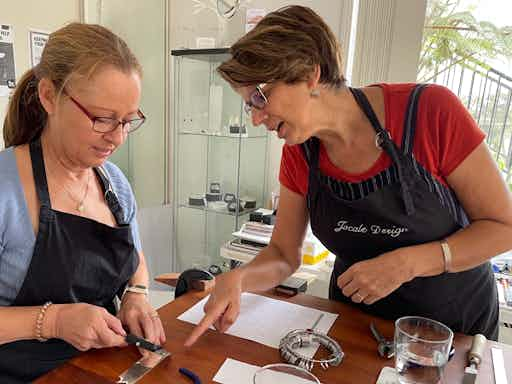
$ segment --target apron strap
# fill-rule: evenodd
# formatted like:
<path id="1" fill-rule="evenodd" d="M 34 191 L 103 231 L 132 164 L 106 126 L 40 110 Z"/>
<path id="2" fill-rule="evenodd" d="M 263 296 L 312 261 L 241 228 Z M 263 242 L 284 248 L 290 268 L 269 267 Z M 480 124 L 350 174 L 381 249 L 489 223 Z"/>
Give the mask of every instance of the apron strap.
<path id="1" fill-rule="evenodd" d="M 319 139 L 316 137 L 312 137 L 302 144 L 301 145 L 307 163 L 310 168 L 310 175 L 311 171 L 315 171 L 319 169 L 319 149 L 320 151 Z"/>
<path id="2" fill-rule="evenodd" d="M 43 154 L 40 139 L 30 142 L 29 147 L 31 158 L 33 175 L 35 183 L 35 188 L 41 207 L 41 215 L 50 215 L 51 207 L 51 202 L 49 194 Z M 122 208 L 115 193 L 112 188 L 106 172 L 101 166 L 93 169 L 94 170 L 102 185 L 104 192 L 106 201 L 111 211 L 115 218 L 118 225 L 126 224 L 125 222 Z"/>
<path id="3" fill-rule="evenodd" d="M 404 203 L 406 214 L 409 216 L 415 213 L 415 208 L 410 188 L 409 181 L 405 175 L 405 165 L 404 157 L 392 139 L 388 131 L 383 128 L 380 124 L 371 105 L 365 95 L 360 89 L 354 88 L 349 88 L 356 101 L 367 117 L 375 131 L 381 147 L 391 158 L 393 163 L 396 165 L 402 194 L 402 199 Z"/>
<path id="4" fill-rule="evenodd" d="M 51 207 L 51 203 L 49 195 L 44 161 L 40 138 L 29 143 L 29 147 L 31 159 L 33 175 L 35 183 L 35 187 L 39 200 L 41 207 L 43 207 L 48 211 Z"/>
<path id="5" fill-rule="evenodd" d="M 411 156 L 413 150 L 414 140 L 417 118 L 417 113 L 419 101 L 419 98 L 424 89 L 429 85 L 427 84 L 417 84 L 414 88 L 410 94 L 408 104 L 405 115 L 401 149 L 403 154 L 407 156 Z"/>
<path id="6" fill-rule="evenodd" d="M 114 216 L 118 225 L 122 225 L 127 224 L 125 221 L 123 210 L 119 202 L 118 198 L 113 189 L 110 182 L 106 171 L 103 166 L 98 166 L 100 167 L 94 168 L 94 170 L 100 181 L 102 185 L 105 199 L 109 208 Z"/>

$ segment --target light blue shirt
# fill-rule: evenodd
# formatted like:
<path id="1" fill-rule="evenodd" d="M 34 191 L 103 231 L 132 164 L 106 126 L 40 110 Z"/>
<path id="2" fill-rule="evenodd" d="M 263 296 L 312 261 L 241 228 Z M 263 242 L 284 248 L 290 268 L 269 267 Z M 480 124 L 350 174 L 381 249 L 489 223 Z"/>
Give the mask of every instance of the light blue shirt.
<path id="1" fill-rule="evenodd" d="M 0 306 L 10 305 L 16 297 L 22 285 L 31 261 L 36 239 L 27 206 L 19 175 L 13 148 L 11 147 L 0 152 Z M 137 251 L 141 252 L 141 245 L 136 218 L 136 202 L 130 184 L 120 169 L 112 163 L 106 162 L 104 166 L 113 189 L 117 196 L 125 217 L 125 222 L 130 224 L 134 241 Z"/>

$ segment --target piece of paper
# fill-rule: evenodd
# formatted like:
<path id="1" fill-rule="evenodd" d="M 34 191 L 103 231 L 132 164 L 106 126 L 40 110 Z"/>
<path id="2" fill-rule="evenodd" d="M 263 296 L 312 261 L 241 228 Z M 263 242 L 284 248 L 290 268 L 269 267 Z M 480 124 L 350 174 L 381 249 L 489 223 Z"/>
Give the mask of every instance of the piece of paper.
<path id="1" fill-rule="evenodd" d="M 40 62 L 43 50 L 49 38 L 49 33 L 32 29 L 29 29 L 29 42 L 30 54 L 31 66 L 34 67 Z"/>
<path id="2" fill-rule="evenodd" d="M 212 381 L 223 384 L 228 384 L 253 383 L 253 377 L 255 373 L 260 367 L 258 366 L 245 363 L 233 359 L 227 358 L 221 367 L 214 377 Z"/>
<path id="3" fill-rule="evenodd" d="M 9 96 L 11 90 L 15 88 L 15 78 L 16 80 L 15 71 L 14 48 L 14 33 L 12 25 L 0 24 L 0 96 Z"/>
<path id="4" fill-rule="evenodd" d="M 493 364 L 494 375 L 496 384 L 506 384 L 508 383 L 505 369 L 505 365 L 503 353 L 503 350 L 498 348 L 491 348 L 491 352 Z"/>
<path id="5" fill-rule="evenodd" d="M 258 366 L 249 364 L 227 358 L 213 379 L 213 381 L 222 384 L 239 384 L 243 383 L 252 384 L 254 375 L 261 368 Z M 292 384 L 312 384 L 316 382 L 280 372 L 266 370 L 266 371 L 259 373 L 260 383 L 263 384 L 267 383 Z"/>
<path id="6" fill-rule="evenodd" d="M 377 384 L 398 384 L 398 377 L 395 369 L 390 367 L 383 367 L 381 371 L 376 383 Z"/>
<path id="7" fill-rule="evenodd" d="M 291 330 L 311 328 L 322 314 L 323 315 L 314 330 L 327 334 L 334 323 L 338 315 L 299 305 L 250 293 L 243 293 L 241 297 L 241 304 L 239 317 L 226 333 L 235 336 L 255 341 L 274 348 L 278 348 L 281 339 Z M 177 318 L 180 320 L 196 324 L 205 316 L 203 308 L 208 298 L 206 297 Z M 319 347 L 316 345 L 309 349 L 303 348 L 300 352 L 311 358 Z"/>

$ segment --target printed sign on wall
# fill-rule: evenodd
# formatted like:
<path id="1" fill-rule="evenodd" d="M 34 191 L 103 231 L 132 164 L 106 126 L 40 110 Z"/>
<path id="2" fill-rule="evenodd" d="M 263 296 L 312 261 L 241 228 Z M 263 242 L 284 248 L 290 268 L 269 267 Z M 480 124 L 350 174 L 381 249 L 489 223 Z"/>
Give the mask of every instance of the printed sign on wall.
<path id="1" fill-rule="evenodd" d="M 15 88 L 15 78 L 16 80 L 15 71 L 14 48 L 14 33 L 12 25 L 0 24 L 0 96 L 8 96 L 11 90 Z"/>
<path id="2" fill-rule="evenodd" d="M 29 32 L 29 38 L 30 54 L 31 66 L 34 67 L 40 62 L 42 53 L 47 41 L 49 37 L 49 33 L 35 30 L 31 29 Z"/>

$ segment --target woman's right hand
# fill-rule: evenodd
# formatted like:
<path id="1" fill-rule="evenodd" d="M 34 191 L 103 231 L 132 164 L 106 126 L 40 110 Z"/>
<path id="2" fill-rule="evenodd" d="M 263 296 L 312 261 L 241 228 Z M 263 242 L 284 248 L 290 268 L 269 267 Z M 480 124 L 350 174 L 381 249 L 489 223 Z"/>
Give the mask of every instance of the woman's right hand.
<path id="1" fill-rule="evenodd" d="M 77 303 L 75 304 L 54 304 L 48 309 L 44 323 L 43 336 L 62 339 L 69 343 L 79 350 L 84 351 L 94 348 L 100 348 L 120 346 L 126 345 L 125 338 L 126 334 L 119 319 L 109 313 L 105 308 L 85 303 Z"/>
<path id="2" fill-rule="evenodd" d="M 212 325 L 220 332 L 224 332 L 234 323 L 238 316 L 240 311 L 240 304 L 242 289 L 242 268 L 238 268 L 229 272 L 223 273 L 215 278 L 215 287 L 204 307 L 205 315 L 189 336 L 185 343 L 185 346 L 192 346 L 202 334 Z"/>

